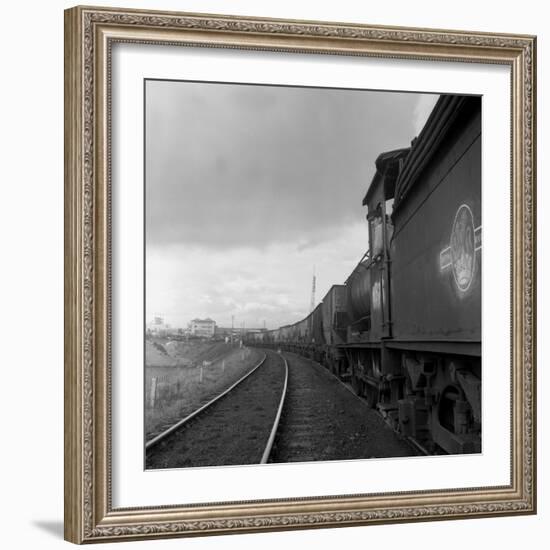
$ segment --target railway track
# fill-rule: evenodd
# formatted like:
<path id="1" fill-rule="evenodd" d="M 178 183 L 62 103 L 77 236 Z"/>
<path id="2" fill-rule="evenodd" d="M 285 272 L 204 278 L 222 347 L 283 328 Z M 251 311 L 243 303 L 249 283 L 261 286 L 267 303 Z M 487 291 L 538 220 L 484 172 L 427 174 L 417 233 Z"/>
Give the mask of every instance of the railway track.
<path id="1" fill-rule="evenodd" d="M 146 468 L 151 469 L 253 464 L 265 463 L 269 460 L 280 420 L 288 384 L 288 364 L 281 355 L 268 351 L 262 360 L 252 370 L 215 398 L 146 443 Z"/>
<path id="2" fill-rule="evenodd" d="M 388 427 L 380 416 L 338 379 L 319 364 L 292 353 L 284 353 L 288 360 L 289 370 L 288 390 L 276 439 L 269 461 L 274 463 L 375 458 L 415 455 L 419 452 L 414 450 Z"/>

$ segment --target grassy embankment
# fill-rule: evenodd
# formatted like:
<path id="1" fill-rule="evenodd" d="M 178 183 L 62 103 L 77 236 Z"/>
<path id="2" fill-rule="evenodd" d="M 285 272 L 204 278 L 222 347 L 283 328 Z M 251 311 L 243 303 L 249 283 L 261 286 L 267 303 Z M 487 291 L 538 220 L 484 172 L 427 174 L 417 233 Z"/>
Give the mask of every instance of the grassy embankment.
<path id="1" fill-rule="evenodd" d="M 147 440 L 189 414 L 223 391 L 247 372 L 260 361 L 261 355 L 257 350 L 242 349 L 223 343 L 196 342 L 186 343 L 156 339 L 146 343 L 145 394 L 145 428 Z M 156 387 L 153 396 L 153 383 Z"/>

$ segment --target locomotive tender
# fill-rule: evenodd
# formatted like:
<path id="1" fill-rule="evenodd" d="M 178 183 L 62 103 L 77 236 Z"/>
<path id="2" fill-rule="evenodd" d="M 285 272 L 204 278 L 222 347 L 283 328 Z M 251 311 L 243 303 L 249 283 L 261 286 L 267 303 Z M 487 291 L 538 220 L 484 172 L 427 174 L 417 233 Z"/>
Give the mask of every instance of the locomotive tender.
<path id="1" fill-rule="evenodd" d="M 369 405 L 377 408 L 394 429 L 423 446 L 428 452 L 473 453 L 481 450 L 481 98 L 472 96 L 447 96 L 440 97 L 420 134 L 408 148 L 382 153 L 376 161 L 376 172 L 364 199 L 369 227 L 369 249 L 343 285 L 334 285 L 316 308 L 303 321 L 277 329 L 249 335 L 250 345 L 268 346 L 301 354 L 324 365 L 339 377 L 350 380 L 356 393 L 365 397 Z"/>

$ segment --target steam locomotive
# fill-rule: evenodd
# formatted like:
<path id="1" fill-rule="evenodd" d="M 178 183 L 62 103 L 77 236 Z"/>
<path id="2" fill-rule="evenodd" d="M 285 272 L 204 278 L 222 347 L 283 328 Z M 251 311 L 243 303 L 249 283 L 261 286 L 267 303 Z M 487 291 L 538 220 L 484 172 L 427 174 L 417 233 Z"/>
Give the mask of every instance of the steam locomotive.
<path id="1" fill-rule="evenodd" d="M 271 347 L 301 354 L 324 365 L 340 378 L 350 381 L 356 393 L 377 409 L 394 429 L 418 444 L 428 453 L 475 453 L 481 451 L 481 272 L 482 265 L 481 182 L 481 97 L 444 95 L 440 97 L 421 132 L 408 148 L 383 153 L 376 159 L 376 172 L 363 200 L 369 229 L 369 249 L 344 284 L 334 285 L 308 317 L 294 324 L 247 336 L 250 345 Z"/>

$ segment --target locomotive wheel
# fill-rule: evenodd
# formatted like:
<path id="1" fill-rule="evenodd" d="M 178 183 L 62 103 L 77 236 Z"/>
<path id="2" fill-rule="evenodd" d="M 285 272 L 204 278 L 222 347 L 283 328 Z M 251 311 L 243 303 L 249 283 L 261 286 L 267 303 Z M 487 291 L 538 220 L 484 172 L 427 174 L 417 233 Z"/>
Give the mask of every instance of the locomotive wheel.
<path id="1" fill-rule="evenodd" d="M 378 401 L 378 393 L 379 395 L 378 389 L 371 385 L 367 383 L 365 385 L 365 389 L 364 393 L 367 405 L 371 408 L 375 408 Z"/>
<path id="2" fill-rule="evenodd" d="M 457 400 L 462 399 L 460 392 L 460 390 L 452 386 L 448 386 L 443 392 L 439 401 L 438 408 L 438 419 L 441 426 L 453 433 L 457 433 L 457 427 L 455 424 L 455 409 Z"/>
<path id="3" fill-rule="evenodd" d="M 356 376 L 352 375 L 351 379 L 351 383 L 353 390 L 356 395 L 361 396 L 361 387 L 362 383 L 361 382 Z"/>

